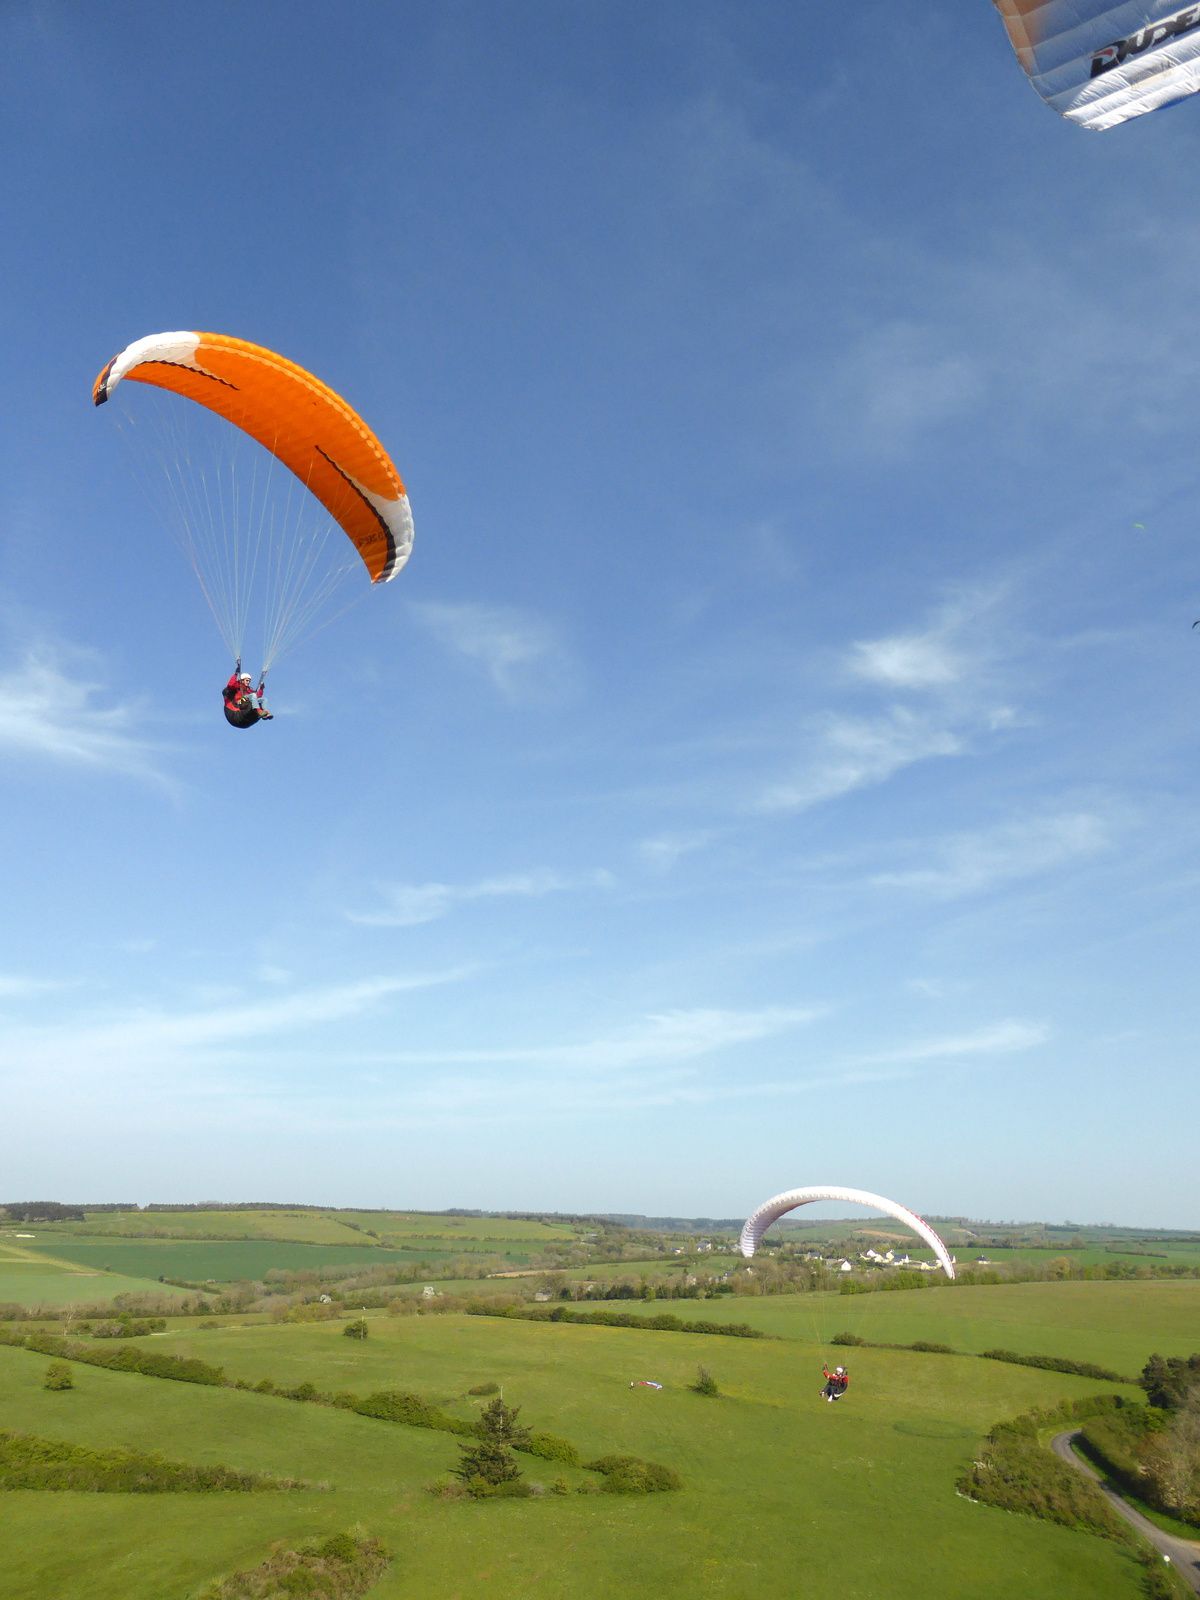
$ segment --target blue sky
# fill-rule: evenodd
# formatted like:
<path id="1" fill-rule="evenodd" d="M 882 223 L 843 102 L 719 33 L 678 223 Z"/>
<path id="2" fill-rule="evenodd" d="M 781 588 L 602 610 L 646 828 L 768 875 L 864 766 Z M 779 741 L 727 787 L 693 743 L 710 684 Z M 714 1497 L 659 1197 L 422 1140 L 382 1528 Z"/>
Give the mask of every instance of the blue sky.
<path id="1" fill-rule="evenodd" d="M 741 1215 L 774 1191 L 819 1181 L 859 1185 L 934 1213 L 1197 1226 L 1196 916 L 1200 429 L 1196 101 L 1098 136 L 1064 125 L 1032 95 L 987 0 L 927 0 L 917 34 L 907 7 L 848 7 L 835 29 L 777 3 L 245 4 L 17 3 L 1 10 L 0 305 L 8 376 L 0 499 L 0 1078 L 5 1198 L 223 1199 Z M 271 682 L 275 724 L 243 735 L 225 727 L 215 693 L 231 666 L 185 563 L 140 494 L 110 414 L 89 404 L 94 373 L 136 336 L 208 327 L 281 349 L 350 398 L 392 450 L 411 493 L 417 540 L 408 569 L 282 662 Z"/>

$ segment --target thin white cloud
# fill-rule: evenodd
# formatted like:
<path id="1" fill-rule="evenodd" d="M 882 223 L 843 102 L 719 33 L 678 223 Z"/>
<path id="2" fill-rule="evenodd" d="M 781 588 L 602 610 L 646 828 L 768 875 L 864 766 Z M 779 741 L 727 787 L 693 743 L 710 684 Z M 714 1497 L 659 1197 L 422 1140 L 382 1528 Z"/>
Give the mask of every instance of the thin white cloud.
<path id="1" fill-rule="evenodd" d="M 908 870 L 877 874 L 870 880 L 876 887 L 912 890 L 945 899 L 980 892 L 1000 883 L 1044 874 L 1112 848 L 1111 826 L 1102 818 L 1089 812 L 1072 812 L 1025 820 L 982 831 L 957 834 L 937 844 L 933 864 Z"/>
<path id="2" fill-rule="evenodd" d="M 706 1057 L 729 1047 L 761 1041 L 810 1024 L 823 1014 L 818 1007 L 769 1007 L 744 1011 L 710 1008 L 682 1009 L 653 1014 L 632 1028 L 593 1040 L 544 1045 L 436 1051 L 406 1051 L 369 1058 L 381 1062 L 401 1064 L 524 1064 L 532 1067 L 582 1071 L 603 1071 L 660 1066 Z"/>
<path id="3" fill-rule="evenodd" d="M 855 1059 L 864 1066 L 913 1065 L 973 1057 L 1017 1053 L 1033 1049 L 1046 1042 L 1051 1033 L 1046 1025 L 1009 1019 L 967 1033 L 926 1039 L 880 1052 L 874 1052 Z"/>
<path id="4" fill-rule="evenodd" d="M 892 1050 L 858 1055 L 838 1061 L 798 1065 L 796 1072 L 757 1079 L 740 1074 L 704 1072 L 704 1059 L 728 1046 L 777 1037 L 817 1019 L 821 1012 L 779 1008 L 755 1013 L 688 1011 L 653 1017 L 624 1034 L 583 1044 L 518 1050 L 415 1053 L 386 1058 L 388 1063 L 484 1067 L 477 1073 L 443 1071 L 405 1080 L 402 1098 L 374 1072 L 359 1092 L 371 1099 L 375 1120 L 400 1126 L 477 1121 L 504 1122 L 628 1114 L 636 1110 L 715 1105 L 727 1101 L 791 1099 L 818 1091 L 912 1080 L 924 1068 L 1032 1051 L 1045 1042 L 1050 1032 L 1040 1024 L 1007 1020 L 961 1034 L 929 1038 Z M 326 1102 L 330 1118 L 344 1117 L 344 1100 Z M 565 1070 L 512 1072 L 514 1065 Z M 502 1075 L 485 1068 L 504 1066 Z"/>
<path id="5" fill-rule="evenodd" d="M 566 652 L 555 630 L 541 619 L 511 607 L 469 602 L 452 603 L 420 602 L 412 608 L 419 619 L 441 643 L 481 667 L 498 690 L 509 700 L 559 699 L 570 681 L 571 671 Z"/>
<path id="6" fill-rule="evenodd" d="M 0 1069 L 49 1066 L 86 1075 L 97 1070 L 114 1070 L 122 1076 L 135 1069 L 200 1061 L 208 1051 L 243 1045 L 251 1040 L 290 1039 L 311 1029 L 367 1015 L 398 995 L 456 981 L 466 975 L 464 969 L 430 973 L 368 978 L 353 983 L 300 990 L 284 995 L 179 1011 L 147 1010 L 94 1020 L 85 1019 L 15 1027 L 0 1032 Z"/>
<path id="7" fill-rule="evenodd" d="M 163 751 L 144 735 L 146 706 L 125 701 L 104 705 L 101 685 L 71 674 L 56 657 L 54 649 L 49 645 L 39 650 L 28 650 L 21 662 L 0 673 L 0 749 L 8 760 L 26 758 L 95 771 L 102 770 L 160 783 L 167 781 L 159 766 Z"/>
<path id="8" fill-rule="evenodd" d="M 0 974 L 0 999 L 9 998 L 20 998 L 31 995 L 44 993 L 67 986 L 63 980 L 31 977 L 17 974 Z"/>
<path id="9" fill-rule="evenodd" d="M 940 692 L 957 701 L 966 693 L 985 687 L 988 676 L 987 661 L 993 647 L 988 635 L 995 633 L 994 617 L 1008 596 L 1007 584 L 996 583 L 964 587 L 951 592 L 923 627 L 853 643 L 845 665 L 850 677 L 878 686 L 890 693 L 909 691 Z"/>
<path id="10" fill-rule="evenodd" d="M 944 688 L 958 681 L 966 670 L 964 660 L 935 634 L 898 635 L 854 643 L 851 669 L 859 678 L 893 689 L 917 689 Z"/>
<path id="11" fill-rule="evenodd" d="M 668 832 L 644 839 L 638 843 L 637 850 L 643 860 L 652 870 L 664 873 L 671 871 L 682 858 L 706 848 L 718 836 L 715 829 L 696 829 L 676 832 Z"/>
<path id="12" fill-rule="evenodd" d="M 471 884 L 448 884 L 436 882 L 418 885 L 394 885 L 380 886 L 386 904 L 375 911 L 345 913 L 348 920 L 362 925 L 390 927 L 416 926 L 440 919 L 459 906 L 477 901 L 512 898 L 531 899 L 562 892 L 611 887 L 612 875 L 602 870 L 572 877 L 538 869 L 532 872 L 493 877 Z"/>
<path id="13" fill-rule="evenodd" d="M 905 768 L 922 761 L 959 755 L 965 747 L 960 735 L 938 721 L 897 706 L 884 716 L 871 718 L 830 715 L 816 728 L 807 757 L 790 778 L 769 785 L 758 800 L 758 808 L 767 811 L 798 811 L 883 782 Z"/>

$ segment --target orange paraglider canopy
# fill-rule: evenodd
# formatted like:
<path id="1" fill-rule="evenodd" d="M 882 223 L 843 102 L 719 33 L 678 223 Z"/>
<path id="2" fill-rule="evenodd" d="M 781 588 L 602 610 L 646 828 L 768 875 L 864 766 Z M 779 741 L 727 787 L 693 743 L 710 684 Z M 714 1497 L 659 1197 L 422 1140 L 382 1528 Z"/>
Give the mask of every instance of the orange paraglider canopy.
<path id="1" fill-rule="evenodd" d="M 354 544 L 373 583 L 390 581 L 409 558 L 414 528 L 404 484 L 386 451 L 364 421 L 340 396 L 305 369 L 265 348 L 228 335 L 200 332 L 175 332 L 147 336 L 133 343 L 106 365 L 93 386 L 94 403 L 103 404 L 125 377 L 183 395 L 224 418 L 256 440 L 284 464 L 324 506 Z"/>

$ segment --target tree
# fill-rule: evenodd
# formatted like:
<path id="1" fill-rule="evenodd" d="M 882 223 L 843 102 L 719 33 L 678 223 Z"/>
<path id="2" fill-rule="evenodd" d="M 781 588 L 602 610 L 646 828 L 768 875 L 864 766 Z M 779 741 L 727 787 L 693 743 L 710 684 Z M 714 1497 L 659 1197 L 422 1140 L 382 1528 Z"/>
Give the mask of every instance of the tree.
<path id="1" fill-rule="evenodd" d="M 1194 1391 L 1185 1404 L 1174 1412 L 1167 1427 L 1153 1436 L 1144 1454 L 1145 1468 L 1166 1508 L 1192 1521 L 1200 1520 L 1200 1391 Z"/>
<path id="2" fill-rule="evenodd" d="M 1186 1405 L 1190 1394 L 1200 1392 L 1200 1354 L 1194 1354 L 1187 1358 L 1177 1357 L 1164 1358 L 1157 1354 L 1152 1354 L 1143 1369 L 1139 1383 L 1146 1393 L 1150 1404 L 1168 1410 L 1180 1409 Z"/>
<path id="3" fill-rule="evenodd" d="M 526 1449 L 530 1440 L 530 1430 L 517 1422 L 520 1408 L 507 1406 L 501 1395 L 491 1402 L 482 1412 L 478 1426 L 480 1435 L 485 1439 L 512 1449 Z"/>
<path id="4" fill-rule="evenodd" d="M 481 1496 L 505 1483 L 515 1481 L 521 1476 L 520 1469 L 510 1450 L 501 1442 L 492 1438 L 485 1438 L 472 1445 L 463 1445 L 460 1462 L 454 1471 L 472 1493 Z"/>

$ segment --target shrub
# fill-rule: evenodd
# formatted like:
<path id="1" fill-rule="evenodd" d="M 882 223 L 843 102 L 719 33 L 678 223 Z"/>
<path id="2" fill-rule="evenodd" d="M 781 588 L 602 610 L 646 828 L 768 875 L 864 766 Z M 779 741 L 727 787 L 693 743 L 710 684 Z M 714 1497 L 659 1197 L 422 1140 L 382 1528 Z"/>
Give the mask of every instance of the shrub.
<path id="1" fill-rule="evenodd" d="M 916 1341 L 907 1346 L 911 1351 L 926 1353 L 938 1353 L 955 1354 L 954 1349 L 947 1344 L 927 1341 Z"/>
<path id="2" fill-rule="evenodd" d="M 489 1396 L 499 1393 L 499 1385 L 494 1382 L 486 1382 L 470 1387 L 468 1393 L 473 1396 Z"/>
<path id="3" fill-rule="evenodd" d="M 539 1492 L 536 1486 L 528 1484 L 520 1480 L 510 1479 L 497 1485 L 489 1491 L 490 1497 L 505 1498 L 527 1498 L 532 1497 Z"/>
<path id="4" fill-rule="evenodd" d="M 365 1318 L 359 1318 L 347 1324 L 343 1330 L 343 1337 L 364 1340 L 368 1338 L 368 1326 Z"/>
<path id="5" fill-rule="evenodd" d="M 291 1548 L 278 1544 L 258 1567 L 234 1574 L 201 1590 L 199 1600 L 274 1600 L 278 1597 L 308 1595 L 314 1600 L 357 1600 L 375 1586 L 389 1565 L 390 1557 L 383 1544 L 356 1531 L 352 1534 L 345 1534 Z"/>
<path id="6" fill-rule="evenodd" d="M 621 1494 L 643 1494 L 682 1489 L 682 1480 L 674 1470 L 630 1455 L 609 1455 L 587 1463 L 588 1469 L 599 1473 L 604 1477 L 603 1492 Z"/>
<path id="7" fill-rule="evenodd" d="M 155 1332 L 165 1331 L 166 1325 L 165 1318 L 159 1317 L 134 1319 L 125 1314 L 116 1319 L 97 1323 L 91 1327 L 91 1336 L 97 1339 L 143 1337 Z"/>
<path id="8" fill-rule="evenodd" d="M 418 1396 L 399 1391 L 379 1391 L 356 1402 L 352 1409 L 359 1414 L 387 1421 L 463 1435 L 476 1433 L 474 1425 L 451 1416 Z"/>
<path id="9" fill-rule="evenodd" d="M 696 1381 L 690 1386 L 694 1392 L 705 1396 L 716 1397 L 721 1394 L 717 1382 L 708 1369 L 702 1365 L 698 1367 Z"/>
<path id="10" fill-rule="evenodd" d="M 580 1464 L 580 1455 L 576 1446 L 571 1442 L 548 1433 L 533 1431 L 529 1436 L 527 1444 L 515 1446 L 527 1454 L 543 1459 L 575 1466 Z"/>
<path id="11" fill-rule="evenodd" d="M 834 1345 L 849 1346 L 860 1346 L 867 1343 L 862 1337 L 847 1331 L 843 1331 L 832 1336 L 830 1343 Z"/>
<path id="12" fill-rule="evenodd" d="M 68 1363 L 57 1361 L 49 1364 L 46 1370 L 43 1385 L 45 1389 L 53 1391 L 63 1391 L 73 1389 L 74 1385 L 73 1377 Z"/>

